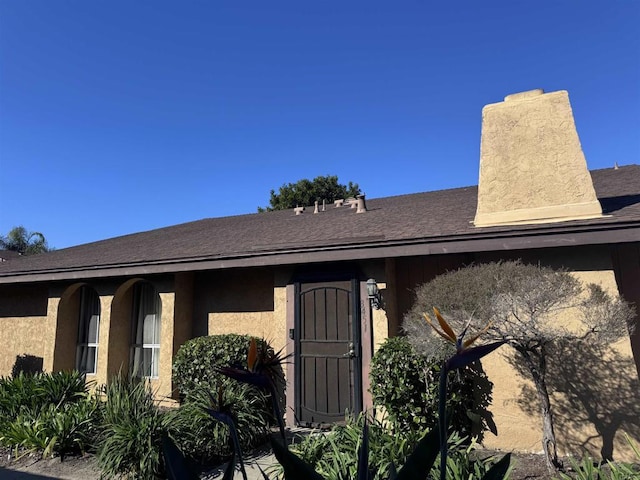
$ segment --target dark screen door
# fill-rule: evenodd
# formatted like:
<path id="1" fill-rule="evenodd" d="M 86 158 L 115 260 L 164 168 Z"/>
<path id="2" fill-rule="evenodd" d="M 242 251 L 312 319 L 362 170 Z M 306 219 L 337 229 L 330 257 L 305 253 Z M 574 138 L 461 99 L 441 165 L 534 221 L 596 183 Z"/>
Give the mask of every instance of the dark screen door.
<path id="1" fill-rule="evenodd" d="M 330 282 L 306 283 L 297 283 L 297 309 L 295 335 L 296 347 L 296 416 L 298 424 L 308 426 L 319 426 L 343 421 L 346 411 L 358 413 L 361 409 L 361 376 L 359 335 L 360 329 L 358 283 L 354 280 Z"/>

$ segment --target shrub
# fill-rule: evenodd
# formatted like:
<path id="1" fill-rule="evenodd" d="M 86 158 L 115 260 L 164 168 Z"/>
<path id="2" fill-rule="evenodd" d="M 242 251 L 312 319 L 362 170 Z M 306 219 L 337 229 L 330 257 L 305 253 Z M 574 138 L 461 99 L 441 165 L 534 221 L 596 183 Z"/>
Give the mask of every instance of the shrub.
<path id="1" fill-rule="evenodd" d="M 499 460 L 492 456 L 481 458 L 477 456 L 476 451 L 478 447 L 477 443 L 473 439 L 470 443 L 467 438 L 458 436 L 454 434 L 449 439 L 449 453 L 446 460 L 446 472 L 445 476 L 447 480 L 477 480 L 484 479 L 492 465 L 493 465 Z M 438 460 L 428 477 L 433 480 L 437 480 L 441 477 L 440 473 L 439 462 Z M 501 480 L 506 480 L 510 477 L 511 468 L 508 468 Z"/>
<path id="2" fill-rule="evenodd" d="M 253 338 L 260 352 L 274 354 L 273 350 L 265 340 L 246 335 L 229 334 L 193 338 L 182 345 L 176 355 L 173 366 L 173 379 L 178 387 L 181 399 L 185 399 L 196 391 L 213 391 L 217 392 L 219 387 L 231 392 L 235 391 L 236 381 L 221 373 L 219 369 L 232 366 L 247 369 L 247 353 Z M 284 399 L 284 377 L 281 367 L 278 365 L 269 371 L 274 376 L 273 383 L 280 408 Z M 264 401 L 261 406 L 257 404 L 253 407 L 260 410 L 259 414 L 265 418 L 273 419 L 273 412 L 271 404 L 268 398 L 260 394 Z"/>
<path id="3" fill-rule="evenodd" d="M 362 431 L 364 423 L 364 414 L 355 418 L 349 417 L 345 425 L 335 427 L 328 433 L 313 433 L 291 447 L 292 451 L 324 477 L 328 479 L 348 479 L 357 478 L 358 460 L 357 452 L 362 442 Z M 402 466 L 417 445 L 421 435 L 414 431 L 406 431 L 400 434 L 390 432 L 382 421 L 369 419 L 368 431 L 369 453 L 369 466 L 376 479 L 388 479 L 392 462 L 395 467 Z M 496 460 L 493 458 L 479 459 L 475 457 L 476 443 L 454 434 L 449 438 L 449 454 L 447 458 L 447 478 L 451 480 L 480 480 Z M 437 466 L 429 473 L 429 478 L 438 479 L 440 474 Z M 282 477 L 282 467 L 276 465 L 273 469 L 277 476 Z"/>
<path id="4" fill-rule="evenodd" d="M 37 381 L 38 377 L 34 375 L 21 373 L 15 377 L 4 377 L 0 378 L 0 422 L 10 421 L 18 416 L 21 410 L 34 410 L 41 403 L 35 394 L 37 386 Z"/>
<path id="5" fill-rule="evenodd" d="M 94 396 L 88 396 L 73 403 L 67 403 L 61 406 L 50 404 L 42 408 L 35 416 L 29 410 L 25 410 L 18 414 L 14 420 L 5 424 L 0 435 L 0 441 L 5 445 L 28 452 L 38 450 L 42 452 L 43 456 L 56 455 L 61 457 L 74 453 L 84 453 L 95 449 L 95 440 L 100 435 L 101 401 Z"/>
<path id="6" fill-rule="evenodd" d="M 14 377 L 0 377 L 0 417 L 15 418 L 21 411 L 28 410 L 35 414 L 41 409 L 51 404 L 60 406 L 69 402 L 73 403 L 86 397 L 88 393 L 88 385 L 85 381 L 85 376 L 77 371 L 67 371 L 63 372 L 28 374 L 20 373 Z"/>
<path id="7" fill-rule="evenodd" d="M 206 384 L 217 391 L 218 385 L 226 385 L 231 382 L 228 378 L 218 372 L 218 368 L 236 365 L 246 367 L 246 357 L 252 337 L 245 335 L 226 334 L 200 337 L 189 340 L 182 345 L 176 354 L 173 365 L 173 378 L 183 398 L 187 396 L 193 391 Z M 259 340 L 261 348 L 268 348 L 265 340 Z"/>
<path id="8" fill-rule="evenodd" d="M 169 413 L 168 430 L 177 445 L 192 461 L 201 464 L 213 464 L 232 454 L 228 427 L 207 413 L 207 409 L 216 408 L 212 393 L 208 388 L 200 388 L 192 391 L 179 408 Z M 241 447 L 244 452 L 263 443 L 268 435 L 268 419 L 263 407 L 266 402 L 263 394 L 256 389 L 240 383 L 232 383 L 222 391 L 222 403 L 231 407 L 231 414 L 236 423 Z"/>
<path id="9" fill-rule="evenodd" d="M 105 388 L 104 427 L 103 439 L 98 449 L 98 462 L 103 474 L 108 478 L 126 477 L 141 478 L 154 478 L 162 476 L 164 470 L 162 458 L 162 436 L 166 431 L 166 418 L 154 403 L 151 389 L 143 380 L 131 379 L 120 374 L 112 379 Z"/>
<path id="10" fill-rule="evenodd" d="M 37 385 L 36 394 L 42 403 L 42 405 L 49 405 L 62 406 L 68 403 L 73 403 L 86 397 L 89 387 L 92 382 L 87 383 L 85 375 L 79 371 L 73 370 L 53 373 L 49 374 L 40 374 L 36 376 L 37 380 Z"/>
<path id="11" fill-rule="evenodd" d="M 356 474 L 358 461 L 358 449 L 362 439 L 362 431 L 366 415 L 361 414 L 357 417 L 347 417 L 345 425 L 335 425 L 330 432 L 313 433 L 303 438 L 299 443 L 292 445 L 291 450 L 326 479 L 346 479 L 357 478 Z M 368 431 L 369 453 L 369 468 L 376 473 L 378 478 L 386 478 L 392 462 L 396 466 L 402 465 L 415 447 L 419 439 L 419 435 L 411 431 L 406 431 L 401 434 L 395 434 L 389 431 L 382 421 L 369 419 Z M 273 469 L 281 477 L 282 471 L 281 466 L 277 466 Z"/>
<path id="12" fill-rule="evenodd" d="M 58 455 L 63 456 L 70 453 L 81 453 L 94 448 L 100 421 L 100 402 L 94 397 L 89 395 L 84 375 L 76 371 L 64 372 L 28 374 L 20 373 L 13 378 L 0 378 L 0 444 L 28 451 L 40 450 L 45 455 Z"/>
<path id="13" fill-rule="evenodd" d="M 571 475 L 564 473 L 559 473 L 558 480 L 589 480 L 593 479 L 608 480 L 635 480 L 640 478 L 640 447 L 633 442 L 629 436 L 625 433 L 625 438 L 635 455 L 635 464 L 620 462 L 607 461 L 606 463 L 600 462 L 596 462 L 589 456 L 585 456 L 580 463 L 571 457 L 569 460 L 573 471 Z"/>
<path id="14" fill-rule="evenodd" d="M 386 340 L 373 357 L 370 370 L 371 388 L 374 405 L 384 407 L 396 431 L 422 431 L 432 429 L 437 423 L 439 377 L 442 361 L 435 358 L 428 358 L 417 353 L 405 337 L 391 337 Z M 486 409 L 491 401 L 491 383 L 479 366 L 471 366 L 461 370 L 450 373 L 450 388 L 447 404 L 451 417 L 452 428 L 462 436 L 481 435 L 489 415 Z"/>

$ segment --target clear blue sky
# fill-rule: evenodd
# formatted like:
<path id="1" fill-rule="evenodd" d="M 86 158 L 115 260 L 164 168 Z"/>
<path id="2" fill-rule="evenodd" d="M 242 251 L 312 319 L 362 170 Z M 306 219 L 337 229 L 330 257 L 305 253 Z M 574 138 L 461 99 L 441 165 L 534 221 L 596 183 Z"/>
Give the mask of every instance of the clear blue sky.
<path id="1" fill-rule="evenodd" d="M 636 1 L 423 1 L 175 1 L 0 0 L 0 233 L 5 234 L 16 224 L 45 234 L 51 246 L 59 248 L 204 218 L 249 213 L 268 203 L 270 189 L 316 175 L 337 174 L 342 182 L 357 181 L 369 198 L 477 184 L 482 106 L 501 101 L 506 94 L 537 88 L 569 91 L 584 152 L 590 169 L 640 162 L 640 2 Z"/>

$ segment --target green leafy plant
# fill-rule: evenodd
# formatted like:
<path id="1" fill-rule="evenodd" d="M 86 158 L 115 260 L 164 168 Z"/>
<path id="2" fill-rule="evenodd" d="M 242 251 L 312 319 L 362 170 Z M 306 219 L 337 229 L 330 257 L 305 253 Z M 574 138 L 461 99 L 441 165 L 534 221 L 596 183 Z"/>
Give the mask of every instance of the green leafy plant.
<path id="1" fill-rule="evenodd" d="M 168 430 L 175 443 L 192 460 L 200 464 L 209 464 L 220 461 L 231 456 L 233 449 L 229 441 L 229 427 L 211 416 L 208 410 L 219 409 L 220 405 L 228 405 L 230 414 L 238 427 L 238 438 L 240 447 L 244 450 L 253 448 L 265 442 L 268 435 L 268 418 L 263 408 L 267 401 L 263 394 L 257 389 L 248 385 L 234 382 L 221 390 L 221 398 L 212 395 L 210 389 L 201 388 L 193 390 L 180 407 L 168 413 Z"/>
<path id="2" fill-rule="evenodd" d="M 100 435 L 101 401 L 95 397 L 86 397 L 73 403 L 66 403 L 61 406 L 50 404 L 42 408 L 35 416 L 28 410 L 21 411 L 13 421 L 6 424 L 2 430 L 0 442 L 16 449 L 16 457 L 18 452 L 27 453 L 35 451 L 40 451 L 44 457 L 54 455 L 62 457 L 74 453 L 83 453 L 94 450 L 96 438 Z"/>
<path id="3" fill-rule="evenodd" d="M 580 462 L 570 457 L 569 461 L 573 470 L 571 474 L 560 472 L 556 478 L 562 480 L 591 480 L 595 479 L 604 480 L 635 480 L 640 478 L 640 450 L 626 433 L 625 438 L 635 455 L 636 461 L 635 465 L 631 463 L 606 461 L 608 462 L 596 462 L 589 456 L 584 456 Z"/>
<path id="4" fill-rule="evenodd" d="M 36 394 L 44 404 L 59 406 L 85 398 L 93 382 L 87 382 L 84 374 L 76 370 L 72 370 L 38 375 Z"/>
<path id="5" fill-rule="evenodd" d="M 439 453 L 440 457 L 440 480 L 446 480 L 448 451 L 447 444 L 447 424 L 446 415 L 447 379 L 450 372 L 463 368 L 499 348 L 505 342 L 501 341 L 476 347 L 470 347 L 482 332 L 465 340 L 466 327 L 458 337 L 434 307 L 434 312 L 440 325 L 440 329 L 434 326 L 427 316 L 428 321 L 440 335 L 455 346 L 455 354 L 444 361 L 441 370 L 439 385 L 438 425 L 419 440 L 413 451 L 406 459 L 400 471 L 396 471 L 395 464 L 391 462 L 389 468 L 389 478 L 397 480 L 406 480 L 416 478 L 424 478 L 431 470 Z M 279 354 L 271 355 L 261 354 L 253 341 L 248 351 L 246 368 L 222 368 L 221 372 L 237 380 L 269 390 L 273 392 L 273 377 L 269 374 L 283 359 Z M 271 444 L 275 455 L 282 466 L 284 478 L 288 480 L 305 478 L 311 480 L 318 480 L 323 478 L 313 467 L 288 449 L 282 422 L 280 428 L 281 440 L 271 437 Z M 235 424 L 224 405 L 217 410 L 209 409 L 211 415 L 228 425 L 233 442 L 235 453 L 224 474 L 224 480 L 232 479 L 236 457 L 240 458 L 240 464 L 243 475 L 246 480 Z M 359 480 L 371 480 L 373 476 L 369 460 L 369 427 L 365 416 L 357 457 L 357 468 L 355 477 Z M 482 476 L 482 480 L 497 480 L 505 478 L 508 472 L 511 456 L 507 454 L 495 464 Z M 182 457 L 168 455 L 172 463 L 168 470 L 175 479 L 189 474 L 182 468 L 184 464 Z M 344 450 L 341 445 L 334 444 L 333 449 L 341 465 L 347 462 L 340 456 Z M 267 475 L 263 472 L 264 479 L 268 479 Z M 223 403 L 220 399 L 218 405 Z"/>
<path id="6" fill-rule="evenodd" d="M 0 378 L 0 421 L 9 421 L 17 417 L 21 410 L 27 409 L 33 410 L 40 406 L 41 402 L 35 393 L 37 388 L 38 375 L 20 373 L 17 377 L 4 377 Z"/>
<path id="7" fill-rule="evenodd" d="M 85 375 L 77 371 L 62 371 L 64 372 L 30 374 L 20 373 L 14 377 L 0 377 L 0 417 L 15 418 L 21 411 L 28 410 L 33 413 L 51 404 L 61 406 L 69 402 L 73 403 L 86 397 L 92 382 L 86 382 Z"/>
<path id="8" fill-rule="evenodd" d="M 219 372 L 220 368 L 232 366 L 247 367 L 247 352 L 250 346 L 252 336 L 231 334 L 218 335 L 199 337 L 189 340 L 182 345 L 176 354 L 173 365 L 173 379 L 177 386 L 182 397 L 188 396 L 194 390 L 204 388 L 216 389 L 220 385 L 227 385 L 231 382 L 227 377 Z M 266 342 L 259 340 L 260 348 L 268 349 Z"/>
<path id="9" fill-rule="evenodd" d="M 76 371 L 66 372 L 28 374 L 20 373 L 14 378 L 0 378 L 0 443 L 16 449 L 16 454 L 41 451 L 44 456 L 55 455 L 62 456 L 73 453 L 81 453 L 95 449 L 95 440 L 99 435 L 99 427 L 101 415 L 100 402 L 88 392 L 89 386 L 85 381 L 84 375 Z"/>
<path id="10" fill-rule="evenodd" d="M 403 432 L 407 429 L 418 432 L 433 428 L 437 421 L 437 416 L 439 389 L 439 377 L 443 359 L 423 356 L 417 353 L 406 337 L 392 337 L 385 340 L 372 359 L 370 374 L 371 391 L 374 405 L 384 407 L 396 431 Z M 463 436 L 480 436 L 486 427 L 486 420 L 490 415 L 487 409 L 491 402 L 491 383 L 479 365 L 474 364 L 451 374 L 447 399 L 447 408 L 452 419 L 452 429 Z"/>
<path id="11" fill-rule="evenodd" d="M 498 461 L 495 457 L 478 458 L 476 454 L 477 444 L 475 440 L 467 441 L 465 437 L 460 437 L 454 432 L 449 438 L 448 454 L 446 465 L 446 475 L 447 480 L 478 480 L 484 478 L 493 465 Z M 430 478 L 436 480 L 441 477 L 440 468 L 436 464 L 430 473 Z M 510 467 L 504 474 L 504 479 L 508 478 L 512 469 Z"/>
<path id="12" fill-rule="evenodd" d="M 369 468 L 379 478 L 384 478 L 391 468 L 391 464 L 402 465 L 420 439 L 420 434 L 411 430 L 400 433 L 390 431 L 386 421 L 368 417 L 363 413 L 356 417 L 348 416 L 344 425 L 336 425 L 328 432 L 316 432 L 312 433 L 290 447 L 292 452 L 326 478 L 355 478 L 358 466 L 358 458 L 355 454 L 361 446 L 362 432 L 367 422 L 368 434 Z M 281 478 L 283 472 L 282 466 L 278 466 L 271 472 Z"/>
<path id="13" fill-rule="evenodd" d="M 152 478 L 161 477 L 164 473 L 162 450 L 162 438 L 167 429 L 166 417 L 153 402 L 153 394 L 148 384 L 141 380 L 119 374 L 111 380 L 104 390 L 105 399 L 104 412 L 104 429 L 103 438 L 98 451 L 98 463 L 104 475 L 109 478 L 123 477 L 144 478 Z"/>

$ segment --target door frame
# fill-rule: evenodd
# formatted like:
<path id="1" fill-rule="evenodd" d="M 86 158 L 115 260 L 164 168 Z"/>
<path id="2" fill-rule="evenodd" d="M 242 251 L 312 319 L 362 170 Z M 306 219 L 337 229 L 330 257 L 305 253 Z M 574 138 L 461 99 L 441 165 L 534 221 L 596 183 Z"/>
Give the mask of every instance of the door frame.
<path id="1" fill-rule="evenodd" d="M 300 300 L 302 283 L 312 283 L 325 284 L 330 288 L 335 282 L 348 281 L 350 285 L 351 340 L 356 354 L 353 358 L 353 404 L 354 414 L 360 413 L 363 407 L 362 388 L 362 352 L 359 280 L 352 276 L 351 278 L 325 279 L 319 279 L 296 281 L 294 285 L 296 302 L 295 311 L 294 342 L 294 363 L 296 367 L 294 399 L 295 397 L 295 406 L 294 410 L 297 424 L 301 413 L 302 406 L 301 402 L 302 380 L 302 375 L 298 368 L 301 363 L 300 341 L 302 310 Z"/>

